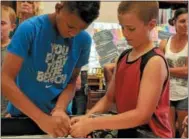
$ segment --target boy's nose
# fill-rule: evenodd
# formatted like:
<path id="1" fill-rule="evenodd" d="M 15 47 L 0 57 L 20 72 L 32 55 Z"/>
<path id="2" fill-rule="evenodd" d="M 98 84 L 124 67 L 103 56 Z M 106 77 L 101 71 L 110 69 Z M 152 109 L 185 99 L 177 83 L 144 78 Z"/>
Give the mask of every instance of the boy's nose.
<path id="1" fill-rule="evenodd" d="M 125 29 L 122 31 L 125 38 L 128 38 L 128 31 L 127 33 L 126 29 Z"/>

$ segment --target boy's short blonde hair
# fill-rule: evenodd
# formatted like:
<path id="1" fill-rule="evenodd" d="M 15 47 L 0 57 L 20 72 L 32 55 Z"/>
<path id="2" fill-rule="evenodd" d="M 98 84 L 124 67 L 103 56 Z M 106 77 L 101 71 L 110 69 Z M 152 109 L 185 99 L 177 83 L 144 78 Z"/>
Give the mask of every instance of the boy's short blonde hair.
<path id="1" fill-rule="evenodd" d="M 3 14 L 3 12 L 7 12 L 9 15 L 9 19 L 10 17 L 11 24 L 15 24 L 16 20 L 16 14 L 14 10 L 10 7 L 8 6 L 2 5 L 1 8 L 1 14 Z"/>
<path id="2" fill-rule="evenodd" d="M 149 21 L 153 19 L 157 19 L 158 18 L 159 8 L 159 3 L 155 1 L 151 2 L 153 1 L 124 1 L 120 3 L 118 9 L 118 14 L 122 14 L 130 12 L 132 12 L 136 13 L 139 18 L 143 21 L 145 22 L 143 23 L 148 23 Z"/>

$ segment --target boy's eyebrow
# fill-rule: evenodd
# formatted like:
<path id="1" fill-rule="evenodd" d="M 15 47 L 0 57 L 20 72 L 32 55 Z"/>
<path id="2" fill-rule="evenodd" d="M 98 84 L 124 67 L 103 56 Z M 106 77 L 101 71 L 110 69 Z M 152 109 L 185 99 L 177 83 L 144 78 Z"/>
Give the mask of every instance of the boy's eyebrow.
<path id="1" fill-rule="evenodd" d="M 135 27 L 132 25 L 123 25 L 120 23 L 119 24 L 120 26 L 131 27 Z"/>
<path id="2" fill-rule="evenodd" d="M 68 24 L 67 23 L 68 27 L 72 28 L 76 28 L 75 27 Z"/>
<path id="3" fill-rule="evenodd" d="M 124 25 L 127 27 L 135 27 L 132 25 Z"/>
<path id="4" fill-rule="evenodd" d="M 72 25 L 70 25 L 67 21 L 67 26 L 70 28 L 77 28 L 75 27 Z"/>

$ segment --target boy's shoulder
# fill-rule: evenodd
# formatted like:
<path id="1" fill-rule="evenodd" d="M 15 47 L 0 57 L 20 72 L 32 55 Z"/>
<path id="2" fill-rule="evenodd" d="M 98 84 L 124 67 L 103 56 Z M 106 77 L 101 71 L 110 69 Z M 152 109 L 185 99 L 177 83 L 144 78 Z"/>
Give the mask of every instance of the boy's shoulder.
<path id="1" fill-rule="evenodd" d="M 35 16 L 30 18 L 25 21 L 28 22 L 29 22 L 34 25 L 48 23 L 49 22 L 48 19 L 49 21 L 48 16 L 49 15 L 45 14 L 43 15 Z"/>
<path id="2" fill-rule="evenodd" d="M 74 37 L 76 42 L 78 42 L 76 43 L 83 46 L 87 46 L 91 45 L 92 40 L 90 34 L 86 31 L 82 31 Z"/>
<path id="3" fill-rule="evenodd" d="M 163 52 L 157 47 L 154 48 L 142 56 L 140 69 L 141 69 L 142 74 L 143 72 L 145 67 L 149 60 L 153 58 L 158 59 L 154 57 L 156 56 L 160 56 L 160 59 L 163 59 L 165 62 L 166 64 L 166 62 Z"/>
<path id="4" fill-rule="evenodd" d="M 159 47 L 154 47 L 154 48 L 142 56 L 142 58 L 148 58 L 159 55 L 160 56 L 164 58 L 164 54 Z"/>
<path id="5" fill-rule="evenodd" d="M 91 39 L 91 37 L 87 31 L 84 30 L 82 31 L 74 37 L 77 39 L 82 41 L 86 40 L 84 41 Z"/>
<path id="6" fill-rule="evenodd" d="M 156 56 L 160 56 L 164 58 L 164 54 L 163 53 L 160 49 L 161 48 L 155 47 L 153 49 L 149 51 L 145 54 L 142 56 L 142 60 L 145 61 L 150 59 L 151 57 Z"/>
<path id="7" fill-rule="evenodd" d="M 48 18 L 48 17 L 47 13 L 46 15 L 35 16 L 28 19 L 22 22 L 18 27 L 19 30 L 25 30 L 31 32 L 33 32 L 35 34 L 39 33 L 42 28 L 44 32 L 45 31 L 49 31 L 51 26 L 50 27 L 50 22 Z"/>

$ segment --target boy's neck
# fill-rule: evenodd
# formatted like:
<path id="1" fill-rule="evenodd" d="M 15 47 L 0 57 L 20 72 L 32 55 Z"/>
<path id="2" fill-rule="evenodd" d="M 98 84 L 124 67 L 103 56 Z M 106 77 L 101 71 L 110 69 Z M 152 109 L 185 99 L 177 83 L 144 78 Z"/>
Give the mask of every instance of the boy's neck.
<path id="1" fill-rule="evenodd" d="M 132 51 L 131 52 L 128 57 L 128 61 L 133 61 L 137 59 L 148 52 L 154 48 L 153 42 L 149 40 L 150 41 L 148 41 L 145 43 L 137 47 L 133 47 Z"/>
<path id="2" fill-rule="evenodd" d="M 5 47 L 10 43 L 10 39 L 5 39 L 7 40 L 1 40 L 1 47 Z"/>
<path id="3" fill-rule="evenodd" d="M 48 15 L 51 22 L 53 26 L 57 33 L 58 35 L 59 33 L 59 32 L 57 28 L 56 21 L 56 13 L 53 13 Z"/>
<path id="4" fill-rule="evenodd" d="M 57 14 L 53 13 L 48 15 L 51 22 L 54 27 L 56 24 L 56 15 Z"/>
<path id="5" fill-rule="evenodd" d="M 147 41 L 147 42 L 137 47 L 133 47 L 133 51 L 132 49 L 133 53 L 137 54 L 141 55 L 139 54 L 144 54 L 150 50 L 154 47 L 153 42 L 150 40 Z"/>

